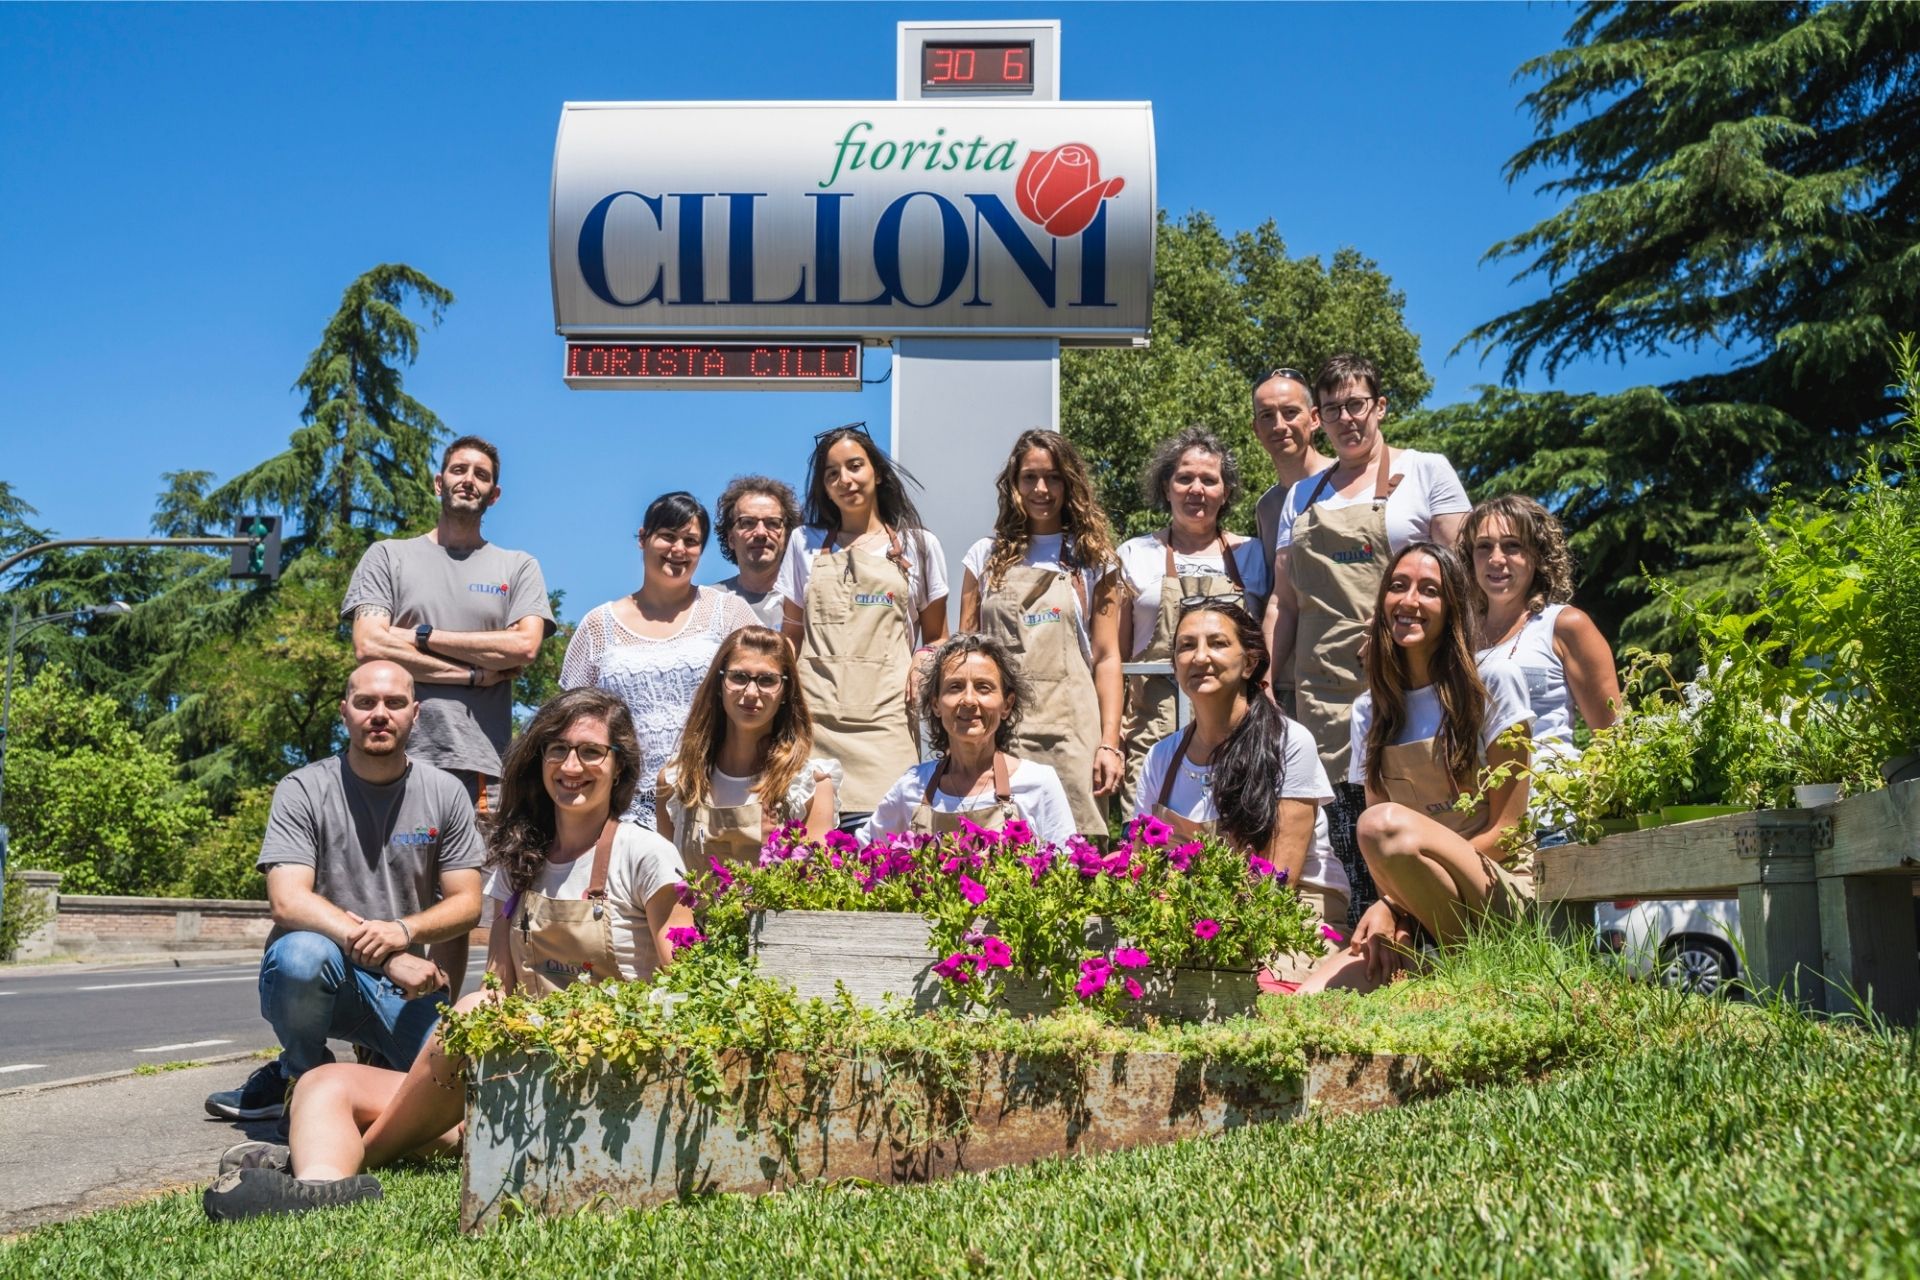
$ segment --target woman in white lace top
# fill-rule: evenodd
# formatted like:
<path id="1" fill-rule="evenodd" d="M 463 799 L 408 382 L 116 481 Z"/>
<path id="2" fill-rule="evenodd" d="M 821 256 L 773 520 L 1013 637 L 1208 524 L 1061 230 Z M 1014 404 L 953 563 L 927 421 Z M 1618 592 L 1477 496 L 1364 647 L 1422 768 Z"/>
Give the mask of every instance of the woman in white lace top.
<path id="1" fill-rule="evenodd" d="M 643 755 L 641 782 L 624 817 L 654 828 L 655 780 L 661 768 L 673 760 L 697 690 L 723 640 L 735 630 L 758 623 L 754 613 L 737 595 L 692 583 L 711 530 L 709 514 L 691 494 L 679 491 L 660 496 L 648 508 L 638 537 L 643 559 L 642 586 L 629 595 L 597 606 L 581 621 L 566 650 L 560 680 L 563 688 L 595 687 L 619 696 L 631 711 Z"/>

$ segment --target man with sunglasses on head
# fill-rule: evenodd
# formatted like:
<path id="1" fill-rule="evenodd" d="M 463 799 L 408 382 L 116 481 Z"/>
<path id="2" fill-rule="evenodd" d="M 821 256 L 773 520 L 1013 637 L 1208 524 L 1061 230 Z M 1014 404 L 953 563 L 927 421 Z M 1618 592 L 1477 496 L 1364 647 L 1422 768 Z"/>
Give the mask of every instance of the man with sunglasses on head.
<path id="1" fill-rule="evenodd" d="M 739 573 L 715 585 L 735 595 L 748 605 L 761 624 L 777 631 L 782 627 L 784 597 L 775 585 L 786 550 L 789 533 L 801 524 L 801 515 L 795 492 L 786 483 L 759 474 L 734 477 L 716 504 L 721 556 L 739 568 Z"/>
<path id="2" fill-rule="evenodd" d="M 411 757 L 407 746 L 419 714 L 413 677 L 397 663 L 375 660 L 352 672 L 339 708 L 348 741 L 345 751 L 296 769 L 277 784 L 257 865 L 265 873 L 272 921 L 258 980 L 261 1009 L 282 1048 L 280 1056 L 256 1069 L 240 1089 L 216 1092 L 206 1099 L 206 1111 L 217 1118 L 240 1121 L 282 1118 L 292 1081 L 333 1058 L 328 1039 L 345 1040 L 370 1052 L 377 1064 L 405 1070 L 424 1045 L 449 994 L 449 975 L 426 954 L 427 944 L 465 938 L 480 918 L 484 849 L 464 787 L 453 775 Z"/>
<path id="3" fill-rule="evenodd" d="M 1252 387 L 1253 433 L 1273 463 L 1278 481 L 1264 492 L 1255 504 L 1258 539 L 1269 555 L 1273 552 L 1288 492 L 1300 479 L 1316 475 L 1335 464 L 1314 446 L 1314 435 L 1319 425 L 1310 381 L 1302 371 L 1282 366 L 1272 370 Z"/>

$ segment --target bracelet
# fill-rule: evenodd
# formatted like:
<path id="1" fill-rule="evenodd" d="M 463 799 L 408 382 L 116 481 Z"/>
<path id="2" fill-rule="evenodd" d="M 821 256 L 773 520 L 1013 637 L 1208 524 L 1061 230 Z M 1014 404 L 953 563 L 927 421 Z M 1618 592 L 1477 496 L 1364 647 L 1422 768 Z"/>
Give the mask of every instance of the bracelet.
<path id="1" fill-rule="evenodd" d="M 476 687 L 479 679 L 479 672 L 477 667 L 469 666 L 469 674 L 468 687 Z"/>
<path id="2" fill-rule="evenodd" d="M 1125 756 L 1121 749 L 1115 746 L 1102 743 L 1097 749 L 1097 751 L 1110 751 L 1124 760 Z"/>
<path id="3" fill-rule="evenodd" d="M 401 927 L 406 936 L 405 947 L 411 948 L 413 940 L 413 931 L 404 919 L 396 919 L 395 923 Z"/>

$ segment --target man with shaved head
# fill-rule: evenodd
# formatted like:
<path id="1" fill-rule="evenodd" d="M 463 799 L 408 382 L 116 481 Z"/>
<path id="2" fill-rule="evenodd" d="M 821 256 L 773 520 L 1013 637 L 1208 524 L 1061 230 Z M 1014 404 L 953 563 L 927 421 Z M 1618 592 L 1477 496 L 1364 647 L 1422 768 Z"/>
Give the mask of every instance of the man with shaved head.
<path id="1" fill-rule="evenodd" d="M 448 978 L 425 955 L 427 944 L 468 934 L 480 916 L 483 850 L 466 787 L 453 774 L 408 757 L 406 745 L 418 712 L 413 676 L 396 662 L 377 660 L 361 664 L 350 676 L 339 710 L 349 741 L 344 752 L 296 769 L 277 785 L 258 865 L 265 873 L 273 922 L 259 978 L 261 1007 L 283 1049 L 280 1057 L 256 1070 L 242 1088 L 214 1093 L 206 1109 L 219 1119 L 248 1120 L 282 1117 L 292 1079 L 332 1059 L 329 1037 L 366 1047 L 384 1066 L 407 1069 L 431 1033 L 446 997 Z"/>

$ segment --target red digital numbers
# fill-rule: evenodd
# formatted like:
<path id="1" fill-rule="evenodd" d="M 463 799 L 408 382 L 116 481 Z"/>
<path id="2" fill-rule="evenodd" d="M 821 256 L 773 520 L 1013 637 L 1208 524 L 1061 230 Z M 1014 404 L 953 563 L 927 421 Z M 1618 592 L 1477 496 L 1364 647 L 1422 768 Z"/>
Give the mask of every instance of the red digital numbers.
<path id="1" fill-rule="evenodd" d="M 822 343 L 568 342 L 564 378 L 579 384 L 691 384 L 703 382 L 741 384 L 818 381 L 858 384 L 860 376 L 860 352 L 858 343 Z"/>
<path id="2" fill-rule="evenodd" d="M 1023 88 L 1032 86 L 1032 43 L 997 43 L 964 45 L 928 43 L 922 46 L 922 88 L 935 91 L 980 88 Z"/>

